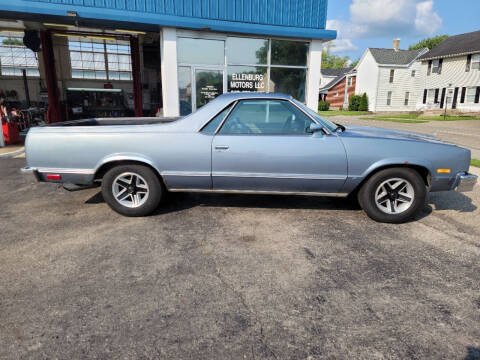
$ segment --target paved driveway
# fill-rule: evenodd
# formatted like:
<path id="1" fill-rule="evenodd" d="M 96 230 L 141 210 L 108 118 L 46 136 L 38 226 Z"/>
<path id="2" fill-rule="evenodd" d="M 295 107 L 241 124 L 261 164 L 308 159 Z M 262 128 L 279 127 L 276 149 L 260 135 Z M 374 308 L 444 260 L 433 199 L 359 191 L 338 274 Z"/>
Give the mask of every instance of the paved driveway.
<path id="1" fill-rule="evenodd" d="M 471 149 L 473 158 L 480 159 L 480 120 L 446 121 L 431 121 L 424 123 L 404 123 L 384 121 L 368 120 L 363 117 L 358 118 L 349 116 L 337 116 L 328 118 L 332 121 L 343 124 L 372 126 L 397 129 L 425 133 L 433 135 L 439 138 Z"/>
<path id="2" fill-rule="evenodd" d="M 34 183 L 24 179 L 17 170 L 24 165 L 24 159 L 0 159 L 0 358 L 9 359 L 411 359 L 480 359 L 480 190 L 466 196 L 454 192 L 433 194 L 418 220 L 404 225 L 379 224 L 368 219 L 360 210 L 340 199 L 272 196 L 174 195 L 154 216 L 143 218 L 124 218 L 109 210 L 96 189 L 69 193 L 55 185 Z"/>

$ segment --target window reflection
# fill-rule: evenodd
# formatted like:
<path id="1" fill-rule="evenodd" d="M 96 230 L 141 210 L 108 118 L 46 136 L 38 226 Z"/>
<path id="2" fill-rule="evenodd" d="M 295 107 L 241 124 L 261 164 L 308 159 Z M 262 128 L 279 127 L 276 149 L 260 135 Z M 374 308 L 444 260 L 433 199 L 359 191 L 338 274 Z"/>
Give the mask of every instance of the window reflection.
<path id="1" fill-rule="evenodd" d="M 218 40 L 212 40 L 188 38 L 178 38 L 177 43 L 178 63 L 185 64 L 195 64 L 218 65 L 223 65 L 225 60 L 224 55 L 224 41 Z"/>
<path id="2" fill-rule="evenodd" d="M 178 70 L 179 95 L 180 107 L 180 115 L 189 115 L 192 111 L 192 84 L 191 67 L 179 67 Z"/>
<path id="3" fill-rule="evenodd" d="M 305 100 L 305 89 L 306 73 L 306 69 L 278 68 L 272 67 L 270 71 L 270 92 L 274 92 L 288 94 L 292 96 L 299 101 L 304 102 Z"/>
<path id="4" fill-rule="evenodd" d="M 307 42 L 303 42 L 283 40 L 272 40 L 271 49 L 271 64 L 274 65 L 304 66 L 306 66 L 307 62 L 308 44 Z"/>
<path id="5" fill-rule="evenodd" d="M 268 47 L 268 40 L 264 39 L 241 38 L 233 37 L 229 37 L 227 40 L 227 60 L 229 64 L 255 65 L 260 64 L 267 65 Z"/>

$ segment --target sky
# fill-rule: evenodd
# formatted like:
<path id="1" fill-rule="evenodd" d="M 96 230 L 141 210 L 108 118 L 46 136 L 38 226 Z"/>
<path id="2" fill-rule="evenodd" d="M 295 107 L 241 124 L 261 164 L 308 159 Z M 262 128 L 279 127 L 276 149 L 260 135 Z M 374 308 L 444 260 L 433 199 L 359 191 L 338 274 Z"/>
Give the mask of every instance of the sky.
<path id="1" fill-rule="evenodd" d="M 404 49 L 424 38 L 444 34 L 453 35 L 480 30 L 480 0 L 329 0 L 328 7 L 327 28 L 337 30 L 338 36 L 331 51 L 337 55 L 349 56 L 351 60 L 359 59 L 367 47 L 391 48 L 393 39 L 398 37 L 401 41 L 399 46 Z"/>

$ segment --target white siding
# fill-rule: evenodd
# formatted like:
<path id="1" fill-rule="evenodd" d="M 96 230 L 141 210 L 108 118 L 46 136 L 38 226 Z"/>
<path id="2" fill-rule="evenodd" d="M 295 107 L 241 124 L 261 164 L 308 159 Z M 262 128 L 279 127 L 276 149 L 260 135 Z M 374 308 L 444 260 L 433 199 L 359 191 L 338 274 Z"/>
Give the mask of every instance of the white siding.
<path id="1" fill-rule="evenodd" d="M 439 89 L 441 98 L 442 88 L 448 88 L 451 83 L 454 88 L 459 87 L 457 106 L 457 110 L 467 112 L 471 111 L 480 112 L 480 104 L 468 103 L 466 99 L 464 104 L 460 104 L 462 87 L 475 87 L 480 86 L 480 70 L 472 69 L 468 72 L 465 72 L 467 60 L 467 56 L 461 56 L 463 57 L 447 58 L 443 59 L 443 62 L 441 74 L 432 73 L 427 76 L 428 66 L 428 61 L 421 62 L 421 72 L 422 76 L 421 83 L 421 93 L 417 100 L 417 110 L 431 110 L 440 109 L 440 104 L 423 104 L 423 93 L 424 89 Z M 451 103 L 449 103 L 449 108 L 451 108 Z"/>
<path id="2" fill-rule="evenodd" d="M 355 93 L 360 94 L 367 93 L 369 100 L 369 111 L 375 111 L 376 103 L 378 79 L 378 75 L 379 69 L 378 65 L 368 49 L 367 50 L 357 67 L 357 76 Z"/>
<path id="3" fill-rule="evenodd" d="M 420 87 L 420 80 L 421 64 L 417 62 L 413 62 L 409 67 L 381 66 L 379 69 L 379 78 L 376 105 L 374 111 L 416 111 L 417 99 L 422 90 Z M 387 106 L 387 97 L 390 90 L 392 93 L 391 104 Z M 410 92 L 408 106 L 405 105 L 405 100 L 406 92 Z M 391 70 L 395 71 L 393 83 L 390 83 L 390 75 Z M 412 77 L 412 71 L 415 71 L 415 77 Z"/>

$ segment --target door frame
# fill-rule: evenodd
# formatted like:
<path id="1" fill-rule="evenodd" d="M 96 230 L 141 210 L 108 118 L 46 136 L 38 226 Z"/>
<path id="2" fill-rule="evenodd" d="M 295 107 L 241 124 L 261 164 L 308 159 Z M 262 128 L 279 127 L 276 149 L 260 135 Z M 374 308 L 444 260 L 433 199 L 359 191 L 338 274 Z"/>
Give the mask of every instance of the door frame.
<path id="1" fill-rule="evenodd" d="M 223 87 L 222 94 L 226 92 L 227 83 L 226 70 L 224 65 L 190 65 L 191 69 L 192 89 L 192 113 L 197 110 L 197 93 L 196 74 L 197 70 L 203 71 L 208 70 L 214 71 L 218 71 L 222 72 L 222 83 Z"/>

